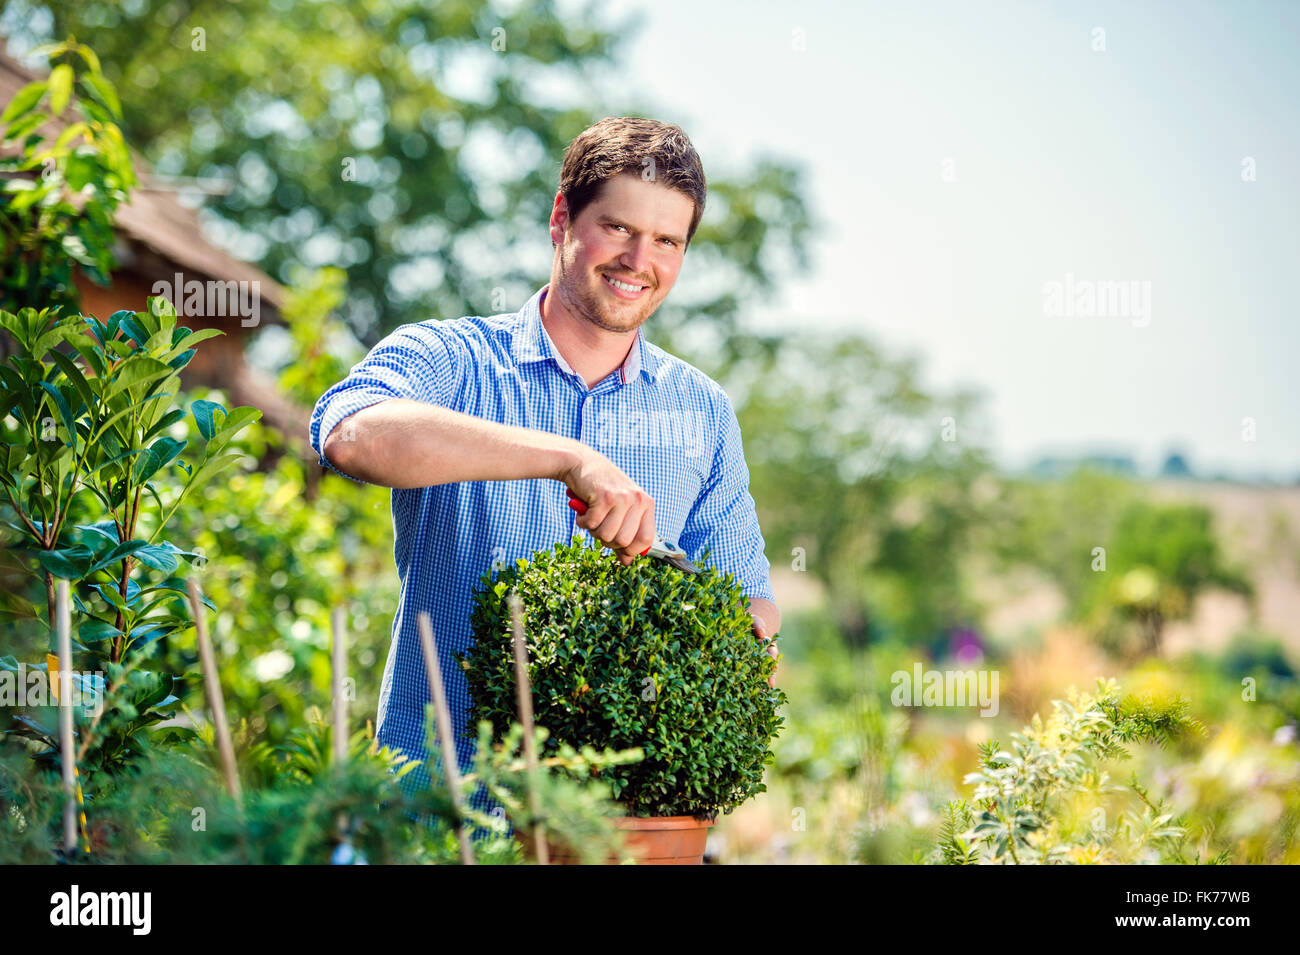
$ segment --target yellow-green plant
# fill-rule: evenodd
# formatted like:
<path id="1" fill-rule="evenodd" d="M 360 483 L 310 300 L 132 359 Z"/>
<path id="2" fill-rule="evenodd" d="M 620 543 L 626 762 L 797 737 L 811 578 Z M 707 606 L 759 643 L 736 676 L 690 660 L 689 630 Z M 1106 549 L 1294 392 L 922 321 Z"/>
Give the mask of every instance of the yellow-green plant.
<path id="1" fill-rule="evenodd" d="M 1184 861 L 1186 832 L 1180 820 L 1133 777 L 1128 786 L 1115 785 L 1105 767 L 1109 761 L 1130 758 L 1125 744 L 1140 742 L 1166 743 L 1204 730 L 1202 725 L 1188 716 L 1186 700 L 1122 696 L 1114 680 L 1099 682 L 1095 693 L 1071 692 L 1067 700 L 1054 701 L 1052 714 L 1045 721 L 1036 713 L 1030 726 L 1013 735 L 1009 750 L 992 740 L 980 746 L 980 769 L 965 776 L 965 782 L 976 786 L 973 799 L 948 802 L 938 843 L 929 861 L 950 864 L 1147 863 Z"/>

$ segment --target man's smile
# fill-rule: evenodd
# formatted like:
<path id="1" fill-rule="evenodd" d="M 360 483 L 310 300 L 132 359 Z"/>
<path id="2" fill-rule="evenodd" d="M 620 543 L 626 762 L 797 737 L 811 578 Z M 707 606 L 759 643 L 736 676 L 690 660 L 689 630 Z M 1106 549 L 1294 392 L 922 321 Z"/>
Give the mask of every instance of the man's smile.
<path id="1" fill-rule="evenodd" d="M 603 283 L 616 295 L 626 300 L 635 300 L 641 297 L 648 287 L 635 283 L 630 283 L 614 278 L 607 274 L 602 274 Z"/>

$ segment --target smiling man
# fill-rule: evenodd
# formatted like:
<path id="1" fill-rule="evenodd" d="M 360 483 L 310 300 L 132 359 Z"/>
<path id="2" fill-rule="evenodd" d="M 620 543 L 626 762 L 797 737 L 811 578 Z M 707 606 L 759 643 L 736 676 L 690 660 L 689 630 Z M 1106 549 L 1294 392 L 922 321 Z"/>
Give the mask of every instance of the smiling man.
<path id="1" fill-rule="evenodd" d="M 463 736 L 471 704 L 456 653 L 469 647 L 472 592 L 485 571 L 570 539 L 581 527 L 630 565 L 659 537 L 675 542 L 694 560 L 707 546 L 713 565 L 734 575 L 746 591 L 755 634 L 775 657 L 779 623 L 736 416 L 726 392 L 704 373 L 645 340 L 641 328 L 672 290 L 703 211 L 707 187 L 699 157 L 681 128 L 641 118 L 608 118 L 583 131 L 567 148 L 549 225 L 555 252 L 551 279 L 515 313 L 404 324 L 383 340 L 315 405 L 309 430 L 321 463 L 353 479 L 393 487 L 392 508 L 400 598 L 379 701 L 378 740 L 420 760 L 425 756 L 423 710 L 430 696 L 417 631 L 417 614 L 431 614 L 462 768 L 470 766 L 475 742 Z M 589 506 L 580 517 L 568 505 L 566 487 Z"/>

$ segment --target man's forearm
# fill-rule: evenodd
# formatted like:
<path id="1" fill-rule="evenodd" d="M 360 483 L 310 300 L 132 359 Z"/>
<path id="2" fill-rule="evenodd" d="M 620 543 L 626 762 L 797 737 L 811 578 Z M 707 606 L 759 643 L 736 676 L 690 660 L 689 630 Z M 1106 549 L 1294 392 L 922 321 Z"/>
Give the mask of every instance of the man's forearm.
<path id="1" fill-rule="evenodd" d="M 584 446 L 572 439 L 542 431 L 497 423 L 428 403 L 393 397 L 366 408 L 339 422 L 327 438 L 322 452 L 337 469 L 367 482 L 393 488 L 414 488 L 469 481 L 559 478 L 577 462 Z"/>

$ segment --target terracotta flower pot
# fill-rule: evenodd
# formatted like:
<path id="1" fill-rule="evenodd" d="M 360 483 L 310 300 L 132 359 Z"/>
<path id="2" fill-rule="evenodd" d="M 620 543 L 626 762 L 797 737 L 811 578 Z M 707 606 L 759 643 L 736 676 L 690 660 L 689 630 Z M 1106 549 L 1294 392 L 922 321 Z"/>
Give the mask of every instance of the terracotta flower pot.
<path id="1" fill-rule="evenodd" d="M 628 852 L 638 864 L 661 865 L 702 865 L 708 831 L 715 823 L 687 815 L 666 817 L 621 817 L 614 820 L 616 826 L 625 832 L 625 840 Z M 550 864 L 565 865 L 581 864 L 580 856 L 566 845 L 559 845 L 547 839 Z M 528 859 L 536 859 L 531 833 L 519 832 Z M 620 860 L 612 855 L 605 864 L 618 864 Z"/>

